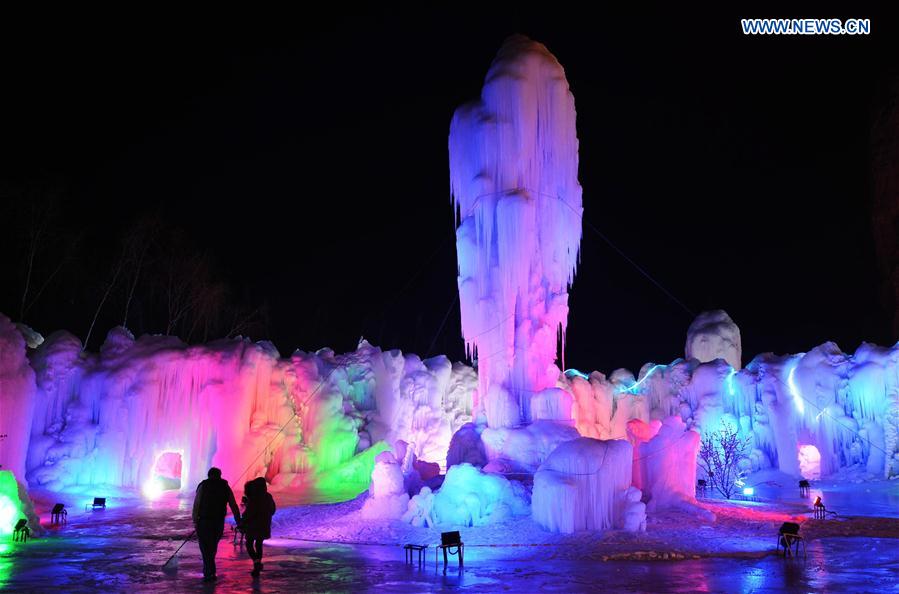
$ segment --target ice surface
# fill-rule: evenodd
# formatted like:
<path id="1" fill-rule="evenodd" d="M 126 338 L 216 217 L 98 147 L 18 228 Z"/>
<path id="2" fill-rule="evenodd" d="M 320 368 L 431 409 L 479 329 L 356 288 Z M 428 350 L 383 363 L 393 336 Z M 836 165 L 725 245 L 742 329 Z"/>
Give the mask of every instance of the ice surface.
<path id="1" fill-rule="evenodd" d="M 557 447 L 543 463 L 535 475 L 532 502 L 533 519 L 549 531 L 568 533 L 583 530 L 602 530 L 622 526 L 627 502 L 626 493 L 631 486 L 633 448 L 627 441 L 617 440 L 604 441 L 582 437 L 564 443 Z"/>
<path id="2" fill-rule="evenodd" d="M 688 330 L 685 352 L 686 359 L 694 358 L 702 362 L 712 361 L 719 358 L 724 360 L 736 370 L 741 369 L 742 350 L 740 332 L 737 326 L 725 311 L 721 310 L 702 312 L 691 324 Z"/>
<path id="3" fill-rule="evenodd" d="M 449 143 L 451 189 L 459 223 L 457 234 L 458 281 L 463 335 L 468 349 L 476 355 L 479 372 L 479 391 L 489 427 L 512 427 L 535 418 L 531 409 L 531 396 L 555 387 L 560 371 L 555 363 L 560 335 L 563 342 L 568 312 L 568 291 L 575 274 L 582 231 L 582 191 L 577 179 L 578 155 L 574 102 L 562 66 L 544 46 L 519 35 L 505 41 L 487 75 L 479 100 L 456 109 L 450 128 Z M 537 414 L 557 418 L 559 407 L 539 397 Z"/>

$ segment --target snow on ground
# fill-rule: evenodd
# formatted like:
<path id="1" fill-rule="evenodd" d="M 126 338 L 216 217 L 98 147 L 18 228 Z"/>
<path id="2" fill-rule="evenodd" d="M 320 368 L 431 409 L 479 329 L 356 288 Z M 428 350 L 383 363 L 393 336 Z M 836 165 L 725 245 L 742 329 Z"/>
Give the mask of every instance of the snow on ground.
<path id="1" fill-rule="evenodd" d="M 509 547 L 533 547 L 536 556 L 546 556 L 547 547 L 552 547 L 552 558 L 585 558 L 601 560 L 627 558 L 685 558 L 711 556 L 762 556 L 775 550 L 777 530 L 784 521 L 801 522 L 801 534 L 811 539 L 833 535 L 852 536 L 864 535 L 899 538 L 899 481 L 873 480 L 861 483 L 824 481 L 812 483 L 812 499 L 799 497 L 797 480 L 775 470 L 750 476 L 746 484 L 757 484 L 755 501 L 725 501 L 711 494 L 699 500 L 699 506 L 715 514 L 715 522 L 704 521 L 695 514 L 679 511 L 649 513 L 646 533 L 631 533 L 615 530 L 600 532 L 578 532 L 567 535 L 549 533 L 528 517 L 483 527 L 441 528 L 414 527 L 399 521 L 365 521 L 359 515 L 367 494 L 343 503 L 280 508 L 274 519 L 273 533 L 278 538 L 341 543 L 395 545 L 439 542 L 441 531 L 459 528 L 466 546 Z M 837 516 L 824 521 L 811 519 L 811 503 L 816 492 L 821 492 L 826 502 L 842 493 L 848 503 Z"/>

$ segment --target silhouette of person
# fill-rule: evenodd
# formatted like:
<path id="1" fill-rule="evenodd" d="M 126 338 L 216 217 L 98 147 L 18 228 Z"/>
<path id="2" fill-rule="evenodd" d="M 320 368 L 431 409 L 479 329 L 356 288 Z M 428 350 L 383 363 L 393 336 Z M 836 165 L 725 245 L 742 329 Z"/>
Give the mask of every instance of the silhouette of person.
<path id="1" fill-rule="evenodd" d="M 246 483 L 245 487 L 246 507 L 241 526 L 244 531 L 246 539 L 246 548 L 250 557 L 255 562 L 251 575 L 258 576 L 263 568 L 262 558 L 263 550 L 263 541 L 271 537 L 271 520 L 276 510 L 275 503 L 271 495 L 267 491 L 266 481 L 262 476 Z"/>
<path id="2" fill-rule="evenodd" d="M 227 482 L 221 478 L 221 470 L 212 466 L 208 472 L 208 478 L 198 485 L 194 501 L 192 515 L 203 560 L 203 580 L 208 582 L 216 579 L 216 572 L 215 559 L 218 545 L 224 531 L 224 521 L 226 513 L 226 506 L 229 506 L 235 519 L 239 524 L 241 517 L 240 512 L 231 489 Z"/>

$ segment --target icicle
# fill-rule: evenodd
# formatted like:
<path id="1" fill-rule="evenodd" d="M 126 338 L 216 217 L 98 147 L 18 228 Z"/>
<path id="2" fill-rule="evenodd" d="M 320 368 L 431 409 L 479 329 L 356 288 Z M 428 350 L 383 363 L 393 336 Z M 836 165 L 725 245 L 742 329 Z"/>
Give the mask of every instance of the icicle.
<path id="1" fill-rule="evenodd" d="M 560 373 L 555 365 L 560 336 L 563 350 L 568 311 L 567 292 L 572 283 L 579 258 L 582 208 L 581 188 L 577 179 L 578 155 L 574 102 L 561 65 L 544 46 L 519 35 L 505 41 L 487 75 L 480 101 L 464 105 L 456 111 L 450 127 L 449 144 L 451 189 L 458 223 L 457 249 L 462 326 L 467 351 L 478 354 L 479 393 L 484 395 L 489 425 L 499 427 L 530 421 L 530 397 L 555 385 Z"/>

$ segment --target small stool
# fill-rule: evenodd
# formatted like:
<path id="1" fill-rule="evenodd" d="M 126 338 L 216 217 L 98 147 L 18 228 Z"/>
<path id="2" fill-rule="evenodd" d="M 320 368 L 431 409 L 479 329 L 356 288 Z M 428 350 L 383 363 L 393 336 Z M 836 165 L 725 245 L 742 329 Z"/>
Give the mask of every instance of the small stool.
<path id="1" fill-rule="evenodd" d="M 54 507 L 51 512 L 51 524 L 57 525 L 61 523 L 67 523 L 67 511 L 65 508 L 63 503 L 56 503 Z"/>
<path id="2" fill-rule="evenodd" d="M 800 480 L 799 483 L 800 497 L 808 497 L 810 493 L 810 484 L 808 480 Z"/>
<path id="3" fill-rule="evenodd" d="M 826 518 L 826 509 L 824 505 L 820 503 L 816 503 L 813 507 L 813 517 L 816 519 L 822 519 L 822 520 Z"/>
<path id="4" fill-rule="evenodd" d="M 16 523 L 14 530 L 14 541 L 26 542 L 30 534 L 30 530 L 27 525 L 27 519 L 23 518 Z"/>
<path id="5" fill-rule="evenodd" d="M 245 535 L 243 531 L 239 529 L 237 525 L 232 525 L 233 539 L 233 545 L 238 546 L 243 545 L 244 541 Z"/>
<path id="6" fill-rule="evenodd" d="M 698 479 L 696 487 L 696 496 L 705 496 L 707 489 L 707 482 L 703 479 Z"/>
<path id="7" fill-rule="evenodd" d="M 413 551 L 418 551 L 418 562 L 419 566 L 422 566 L 424 561 L 424 556 L 429 545 L 407 544 L 404 547 L 405 559 L 407 564 L 412 564 Z"/>

